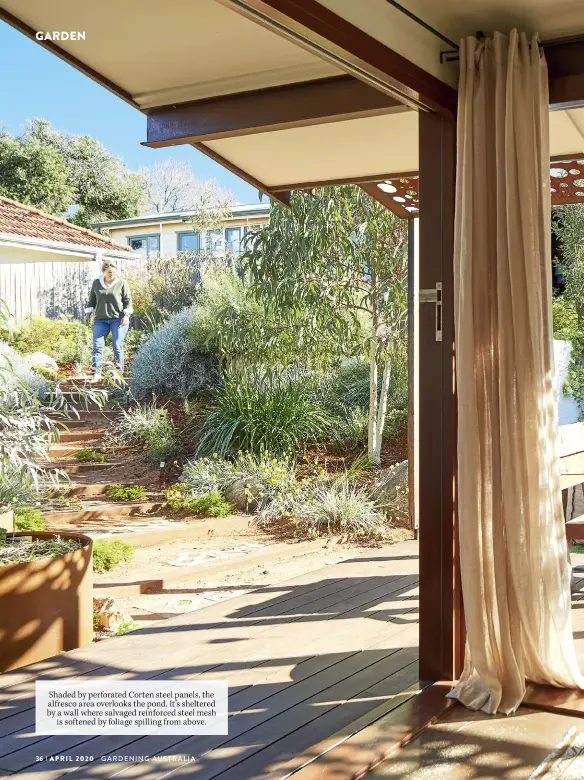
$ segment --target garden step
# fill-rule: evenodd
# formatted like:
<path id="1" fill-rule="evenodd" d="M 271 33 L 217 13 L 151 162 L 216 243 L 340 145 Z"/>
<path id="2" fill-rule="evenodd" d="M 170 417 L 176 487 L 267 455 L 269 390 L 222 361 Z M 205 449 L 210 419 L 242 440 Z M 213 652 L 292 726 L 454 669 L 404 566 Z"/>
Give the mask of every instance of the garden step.
<path id="1" fill-rule="evenodd" d="M 162 499 L 157 501 L 102 503 L 98 502 L 88 503 L 74 509 L 44 511 L 43 515 L 47 524 L 51 528 L 78 524 L 85 521 L 97 521 L 103 519 L 119 518 L 133 516 L 146 516 L 162 510 L 166 505 Z"/>
<path id="2" fill-rule="evenodd" d="M 150 547 L 177 539 L 193 540 L 214 537 L 235 540 L 238 535 L 246 536 L 249 532 L 252 519 L 245 515 L 235 515 L 225 518 L 209 518 L 186 521 L 161 515 L 141 518 L 133 517 L 131 521 L 123 520 L 118 523 L 112 518 L 98 522 L 84 521 L 76 525 L 76 529 L 93 538 L 121 539 L 129 542 L 136 547 Z"/>
<path id="3" fill-rule="evenodd" d="M 71 421 L 75 421 L 78 413 L 80 419 L 112 419 L 120 415 L 120 410 L 117 408 L 106 407 L 104 408 L 94 408 L 86 409 L 82 407 L 76 410 L 77 414 L 71 413 Z M 56 412 L 52 412 L 48 415 L 55 418 L 62 419 L 62 415 Z"/>
<path id="4" fill-rule="evenodd" d="M 84 442 L 101 442 L 108 429 L 101 429 L 88 427 L 84 429 L 82 428 L 71 431 L 63 431 L 59 437 L 59 443 Z"/>
<path id="5" fill-rule="evenodd" d="M 52 458 L 62 458 L 67 456 L 71 456 L 80 451 L 87 448 L 87 444 L 83 442 L 70 442 L 62 444 L 58 443 L 51 446 L 49 450 L 49 456 Z M 99 448 L 95 447 L 93 448 L 97 449 Z"/>
<path id="6" fill-rule="evenodd" d="M 94 417 L 82 416 L 80 419 L 72 418 L 58 421 L 65 427 L 70 430 L 89 429 L 97 429 L 106 432 L 110 429 L 112 422 L 112 417 L 96 416 Z"/>
<path id="7" fill-rule="evenodd" d="M 85 395 L 77 390 L 62 390 L 61 395 L 64 401 L 66 401 L 75 406 L 78 406 L 87 411 L 99 411 L 100 405 L 87 399 Z M 100 388 L 92 388 L 96 390 Z"/>
<path id="8" fill-rule="evenodd" d="M 116 468 L 122 468 L 124 464 L 117 462 L 91 463 L 75 462 L 52 464 L 57 466 L 67 474 L 89 474 L 89 475 L 102 470 Z"/>
<path id="9" fill-rule="evenodd" d="M 105 495 L 107 488 L 114 482 L 110 481 L 105 482 L 85 483 L 73 483 L 66 488 L 68 495 L 73 495 L 79 497 L 97 497 Z M 155 491 L 147 491 L 148 500 L 163 500 L 161 494 Z M 114 483 L 126 486 L 130 486 L 136 484 L 129 482 L 118 482 Z"/>
<path id="10" fill-rule="evenodd" d="M 70 442 L 62 444 L 58 443 L 50 447 L 49 454 L 51 458 L 63 458 L 67 456 L 73 456 L 79 451 L 87 448 L 94 449 L 101 451 L 103 447 L 97 446 L 101 443 L 97 441 L 89 445 L 85 442 L 81 441 L 82 442 Z M 122 453 L 130 449 L 128 446 L 120 446 L 116 448 L 116 453 Z"/>
<path id="11" fill-rule="evenodd" d="M 237 571 L 260 564 L 265 565 L 275 560 L 282 561 L 294 558 L 323 548 L 329 540 L 318 539 L 299 543 L 279 543 L 266 545 L 263 549 L 241 555 L 226 555 L 218 560 L 212 560 L 201 564 L 189 566 L 178 566 L 172 571 L 165 571 L 161 578 L 152 578 L 152 569 L 140 569 L 132 574 L 133 581 L 126 583 L 94 583 L 94 591 L 96 595 L 122 598 L 148 593 L 154 593 L 162 591 L 174 584 L 231 571 L 237 562 Z"/>

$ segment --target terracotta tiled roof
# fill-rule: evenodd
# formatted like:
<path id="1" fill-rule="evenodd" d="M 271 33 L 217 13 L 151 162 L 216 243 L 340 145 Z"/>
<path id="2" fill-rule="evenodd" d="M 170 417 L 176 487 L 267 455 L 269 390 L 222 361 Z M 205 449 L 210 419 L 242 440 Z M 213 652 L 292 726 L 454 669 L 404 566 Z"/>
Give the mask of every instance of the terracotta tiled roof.
<path id="1" fill-rule="evenodd" d="M 84 228 L 72 224 L 65 219 L 47 214 L 39 210 L 4 197 L 0 197 L 0 233 L 11 234 L 17 236 L 80 245 L 84 245 L 98 249 L 121 251 L 131 251 L 130 247 L 112 241 L 105 236 Z"/>

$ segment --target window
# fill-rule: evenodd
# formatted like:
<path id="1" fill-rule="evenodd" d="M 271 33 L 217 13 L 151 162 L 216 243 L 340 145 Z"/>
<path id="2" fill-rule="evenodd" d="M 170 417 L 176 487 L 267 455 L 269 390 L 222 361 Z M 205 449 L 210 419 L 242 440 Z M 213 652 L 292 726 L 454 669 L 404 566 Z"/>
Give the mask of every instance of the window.
<path id="1" fill-rule="evenodd" d="M 232 228 L 226 228 L 225 233 L 227 251 L 231 253 L 240 253 L 241 251 L 242 227 L 234 227 Z"/>
<path id="2" fill-rule="evenodd" d="M 183 252 L 200 251 L 200 234 L 197 232 L 190 231 L 188 232 L 183 232 L 177 233 L 177 245 L 178 251 Z"/>
<path id="3" fill-rule="evenodd" d="M 224 245 L 223 238 L 223 230 L 211 230 L 207 232 L 207 243 L 209 251 L 215 256 L 223 254 Z"/>
<path id="4" fill-rule="evenodd" d="M 155 235 L 140 236 L 128 238 L 128 242 L 131 250 L 142 254 L 149 255 L 160 251 L 160 234 L 153 234 Z"/>

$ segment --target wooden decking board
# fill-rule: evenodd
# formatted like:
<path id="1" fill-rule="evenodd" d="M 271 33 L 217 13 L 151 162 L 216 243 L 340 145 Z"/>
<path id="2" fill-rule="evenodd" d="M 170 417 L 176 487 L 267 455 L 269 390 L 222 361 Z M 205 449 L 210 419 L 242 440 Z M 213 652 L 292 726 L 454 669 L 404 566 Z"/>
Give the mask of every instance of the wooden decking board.
<path id="1" fill-rule="evenodd" d="M 37 752 L 41 749 L 44 755 L 50 755 L 97 738 L 78 736 L 73 738 L 73 744 L 63 736 L 57 737 L 36 736 L 29 730 L 34 724 L 34 709 L 27 710 L 30 716 L 28 727 L 21 727 L 17 732 L 3 738 L 3 755 L 19 750 L 19 761 L 24 760 L 29 748 Z M 323 617 L 326 621 L 356 612 L 379 601 L 380 596 L 397 596 L 411 592 L 415 586 L 411 582 L 395 591 L 398 582 L 382 585 L 370 591 L 364 590 L 346 601 L 342 601 L 343 611 L 337 614 Z M 218 664 L 221 657 L 230 658 L 233 652 L 232 648 L 226 646 L 220 649 L 207 649 L 214 659 L 211 665 L 197 669 L 187 675 L 181 675 L 180 679 L 190 679 L 204 677 L 214 678 L 225 677 L 225 673 L 230 671 L 224 667 L 234 664 Z M 380 622 L 365 625 L 359 635 L 361 646 L 366 647 L 368 641 L 374 641 L 381 633 L 387 642 L 388 635 L 397 632 L 390 622 Z M 245 657 L 249 659 L 254 650 L 261 651 L 265 636 L 245 641 Z M 270 652 L 285 652 L 289 649 L 290 639 L 289 635 L 278 638 L 278 645 L 270 647 Z M 316 654 L 323 643 L 320 637 L 320 626 L 313 624 L 313 650 Z M 353 626 L 347 626 L 342 634 L 337 630 L 334 643 L 338 644 L 343 635 L 353 637 Z M 255 662 L 245 661 L 246 671 L 263 663 L 262 659 L 257 658 Z M 322 611 L 329 608 L 332 595 L 327 599 L 323 599 Z M 5 759 L 0 759 L 0 766 L 14 769 Z M 303 637 L 303 647 L 307 648 L 308 633 L 305 629 Z M 407 601 L 409 613 L 415 611 L 416 605 Z M 174 669 L 167 674 L 173 678 L 177 676 Z M 3 722 L 8 730 L 11 718 Z M 26 737 L 25 747 L 18 746 Z M 55 745 L 54 749 L 49 748 L 51 739 Z M 291 625 L 294 621 L 287 621 L 287 625 Z M 94 755 L 93 747 L 89 752 Z M 400 624 L 396 624 L 399 633 Z M 407 613 L 403 609 L 402 616 Z"/>
<path id="2" fill-rule="evenodd" d="M 281 735 L 268 745 L 221 775 L 222 780 L 238 780 L 244 776 L 247 780 L 279 780 L 290 772 L 285 769 L 285 764 L 297 754 L 301 755 L 322 735 L 334 733 L 362 716 L 371 705 L 368 697 L 390 699 L 393 705 L 390 711 L 405 703 L 418 692 L 414 689 L 418 682 L 418 664 L 414 663 L 392 674 L 387 678 L 374 684 L 368 689 L 361 692 L 358 696 L 327 708 L 321 708 L 311 721 L 307 720 L 292 731 Z M 285 728 L 290 728 L 290 724 L 286 723 Z M 405 689 L 405 693 L 400 692 Z"/>
<path id="3" fill-rule="evenodd" d="M 282 607 L 286 605 L 290 608 L 313 601 L 312 592 L 317 598 L 327 592 L 340 591 L 357 583 L 366 581 L 373 571 L 383 568 L 383 560 L 379 564 L 368 567 L 368 575 L 362 575 L 363 565 L 357 577 L 343 576 L 333 580 L 315 581 L 313 572 L 301 576 L 281 586 L 268 586 L 257 591 L 203 608 L 187 615 L 179 615 L 166 621 L 164 625 L 165 644 L 170 635 L 198 622 L 200 630 L 219 628 L 233 619 L 233 610 L 241 606 L 246 616 L 268 609 L 274 609 L 274 600 Z M 162 643 L 161 637 L 147 629 L 143 629 L 127 636 L 104 641 L 96 647 L 84 648 L 68 653 L 64 662 L 62 655 L 32 665 L 23 670 L 16 670 L 4 674 L 0 679 L 0 719 L 6 716 L 5 710 L 6 704 L 33 692 L 35 680 L 43 677 L 58 678 L 75 677 L 103 668 L 109 657 L 114 658 L 118 661 L 150 651 Z M 342 562 L 344 574 L 356 571 L 355 566 Z M 136 652 L 134 637 L 141 633 L 140 653 Z M 299 594 L 291 592 L 293 588 L 307 585 L 306 590 Z M 281 593 L 280 597 L 270 600 L 270 594 Z M 78 674 L 76 665 L 82 666 Z M 74 667 L 70 671 L 69 664 Z"/>
<path id="4" fill-rule="evenodd" d="M 57 656 L 20 669 L 4 673 L 0 678 L 0 710 L 2 704 L 18 695 L 22 695 L 20 690 L 13 690 L 19 686 L 31 682 L 34 689 L 34 682 L 43 676 L 54 678 L 59 671 L 63 677 L 73 676 L 69 673 L 69 667 L 62 663 L 61 657 Z M 120 659 L 125 657 L 125 651 L 130 650 L 129 658 L 137 654 L 133 637 L 126 636 L 103 641 L 98 648 L 91 646 L 72 651 L 67 654 L 67 663 L 73 666 L 72 672 L 76 674 L 76 664 L 88 664 L 88 671 L 100 668 L 109 657 Z M 227 604 L 234 606 L 233 602 L 240 601 L 246 605 L 245 596 L 241 596 L 197 610 L 197 615 L 204 613 L 208 620 L 212 618 L 210 613 L 215 611 L 219 613 L 217 618 L 216 627 L 220 626 L 223 621 L 228 619 L 225 610 Z M 179 630 L 189 623 L 179 619 L 185 615 L 179 615 L 166 621 L 167 635 Z M 142 652 L 148 651 L 159 644 L 159 637 L 155 634 L 141 640 Z M 264 604 L 266 588 L 252 595 L 260 604 Z M 318 591 L 325 587 L 329 588 L 330 584 L 315 583 L 314 591 Z M 347 578 L 338 579 L 338 587 L 342 590 L 342 584 Z M 84 660 L 90 653 L 93 660 Z M 142 629 L 141 633 L 145 634 L 149 629 Z M 95 658 L 99 658 L 100 663 L 96 663 Z M 287 600 L 283 596 L 282 603 Z"/>
<path id="5" fill-rule="evenodd" d="M 316 675 L 319 666 L 324 670 L 363 651 L 347 653 L 344 658 L 337 658 L 337 654 L 327 654 L 328 662 L 325 656 L 316 656 L 311 659 L 311 665 L 304 661 L 295 668 L 295 679 L 281 684 L 278 691 L 265 691 L 263 681 L 259 680 L 252 686 L 241 692 L 230 697 L 230 723 L 228 736 L 197 738 L 198 752 L 221 746 L 233 737 L 237 718 L 246 715 L 244 710 L 257 705 L 265 706 L 269 702 L 269 712 L 264 712 L 264 720 L 269 720 L 275 712 L 275 696 L 283 693 L 310 676 Z M 97 757 L 127 747 L 131 748 L 132 754 L 164 755 L 170 752 L 174 755 L 183 753 L 183 743 L 187 740 L 193 741 L 190 737 L 169 737 L 168 738 L 156 737 L 155 745 L 152 737 L 141 737 L 129 744 L 124 745 L 109 742 L 107 737 L 100 738 L 101 748 L 94 742 L 89 752 Z M 97 761 L 90 777 L 112 777 L 116 768 L 123 773 L 124 780 L 130 765 L 125 762 L 117 766 L 110 764 L 104 765 Z M 383 638 L 372 647 L 364 647 L 365 650 L 381 649 L 381 645 L 385 646 L 387 639 Z M 78 770 L 67 776 L 67 780 L 84 777 L 83 770 Z M 400 634 L 411 634 L 411 627 L 403 629 Z M 399 652 L 399 648 L 393 648 L 394 652 Z M 106 739 L 106 750 L 102 745 Z M 238 709 L 232 710 L 235 705 Z"/>
<path id="6" fill-rule="evenodd" d="M 84 680 L 98 675 L 100 679 L 149 679 L 169 677 L 175 677 L 179 663 L 184 670 L 185 663 L 192 664 L 195 660 L 202 664 L 205 657 L 210 656 L 205 669 L 199 671 L 208 671 L 219 667 L 222 658 L 229 658 L 233 655 L 231 648 L 227 646 L 219 648 L 210 644 L 215 639 L 226 639 L 226 631 L 233 630 L 238 633 L 242 627 L 236 623 L 231 623 L 218 630 L 217 637 L 211 632 L 206 632 L 204 640 L 187 646 L 180 645 L 173 649 L 165 646 L 157 657 L 149 653 L 135 655 L 137 664 L 132 668 L 121 671 L 115 670 L 97 675 L 95 671 L 86 672 Z M 343 607 L 342 611 L 331 615 L 327 619 L 337 618 L 353 609 L 361 608 L 374 601 L 381 595 L 388 595 L 412 588 L 416 577 L 398 577 L 390 584 L 383 582 L 376 588 L 371 588 L 370 577 L 339 592 L 335 591 L 311 603 L 318 604 L 318 609 L 312 609 L 312 616 L 315 620 L 320 613 L 339 604 Z M 0 738 L 17 731 L 12 725 L 12 718 L 24 711 L 28 710 L 31 714 L 30 724 L 34 723 L 34 693 L 14 700 L 12 714 L 0 721 Z M 272 626 L 271 622 L 257 626 L 254 638 L 256 645 L 264 641 L 263 636 Z M 287 624 L 298 622 L 304 617 L 301 613 L 286 619 Z M 155 669 L 156 664 L 165 662 L 163 669 Z M 277 625 L 281 624 L 281 618 L 288 613 L 280 613 Z"/>
<path id="7" fill-rule="evenodd" d="M 292 581 L 236 597 L 160 624 L 162 631 L 142 631 L 89 648 L 52 659 L 51 668 L 68 669 L 79 661 L 85 666 L 81 678 L 93 678 L 92 664 L 101 679 L 111 657 L 111 667 L 130 663 L 137 668 L 120 672 L 129 679 L 228 679 L 230 686 L 230 734 L 216 737 L 71 735 L 40 737 L 38 742 L 23 723 L 35 711 L 22 709 L 39 672 L 29 668 L 7 685 L 0 684 L 0 700 L 16 694 L 18 705 L 7 720 L 18 727 L 7 746 L 4 739 L 0 745 L 0 775 L 14 773 L 24 779 L 44 780 L 118 777 L 122 780 L 194 774 L 200 779 L 216 777 L 219 764 L 222 780 L 249 780 L 242 770 L 262 772 L 270 764 L 283 769 L 294 760 L 286 751 L 299 750 L 324 739 L 357 716 L 378 708 L 380 699 L 389 710 L 411 694 L 399 695 L 417 679 L 417 650 L 406 646 L 416 644 L 417 622 L 415 543 L 402 543 L 391 550 L 373 551 L 367 560 L 355 558 L 303 576 Z M 95 761 L 84 765 L 35 763 L 36 755 L 54 755 L 59 753 L 93 755 Z M 159 756 L 155 763 L 104 763 L 98 759 L 108 753 Z M 162 760 L 165 755 L 201 755 L 194 763 L 184 764 Z M 227 759 L 224 751 L 244 751 Z"/>
<path id="8" fill-rule="evenodd" d="M 403 745 L 408 743 L 432 723 L 439 719 L 444 712 L 456 706 L 456 702 L 445 697 L 451 686 L 439 683 L 426 687 L 418 693 L 386 714 L 367 723 L 362 719 L 351 725 L 352 735 L 338 743 L 338 734 L 311 748 L 308 762 L 290 775 L 283 775 L 280 780 L 287 780 L 290 776 L 297 780 L 344 780 L 348 778 L 367 778 L 367 770 L 383 761 L 390 761 Z"/>
<path id="9" fill-rule="evenodd" d="M 417 679 L 417 664 L 412 652 L 406 650 L 397 652 L 369 663 L 365 653 L 360 654 L 359 664 L 355 663 L 349 671 L 349 675 L 323 688 L 309 691 L 307 698 L 299 702 L 289 701 L 286 709 L 275 713 L 268 719 L 253 728 L 247 729 L 239 736 L 233 734 L 220 748 L 216 757 L 212 751 L 201 756 L 191 763 L 175 769 L 169 776 L 177 779 L 186 775 L 196 776 L 198 780 L 211 780 L 219 775 L 225 780 L 243 779 L 250 780 L 253 775 L 248 775 L 243 766 L 251 757 L 279 739 L 289 739 L 291 734 L 307 724 L 317 721 L 332 709 L 341 706 L 345 702 L 366 692 L 375 683 L 410 666 L 411 678 L 406 685 Z M 193 737 L 180 744 L 181 750 L 184 754 L 198 753 L 197 738 Z M 149 780 L 157 780 L 170 769 L 170 762 L 162 772 L 162 767 L 156 767 L 156 773 L 149 772 L 143 776 Z M 317 729 L 313 726 L 313 740 L 318 741 Z M 223 756 L 227 748 L 230 755 Z M 238 749 L 242 752 L 233 754 Z"/>
<path id="10" fill-rule="evenodd" d="M 293 586 L 313 584 L 313 590 L 317 591 L 325 587 L 330 588 L 332 583 L 314 580 L 312 571 L 280 586 L 266 586 L 252 591 L 252 592 L 210 605 L 192 613 L 197 618 L 204 615 L 206 621 L 215 619 L 218 625 L 229 618 L 229 611 L 239 606 L 260 609 L 274 592 L 282 592 L 281 602 L 297 597 L 297 595 L 285 595 Z M 58 656 L 28 666 L 23 669 L 18 669 L 2 674 L 0 678 L 0 705 L 3 695 L 12 696 L 16 691 L 10 690 L 24 682 L 38 679 L 40 675 L 53 675 L 55 671 L 63 667 L 62 658 Z M 135 644 L 128 635 L 111 640 L 106 640 L 99 645 L 99 657 L 105 660 L 109 656 L 120 658 L 129 649 L 131 655 L 135 655 Z M 70 651 L 67 655 L 67 662 L 89 659 L 90 664 L 95 657 L 96 648 L 92 646 Z M 183 614 L 167 620 L 166 624 L 169 633 L 190 624 Z M 142 641 L 142 646 L 146 651 L 158 643 L 158 637 L 154 635 Z M 351 577 L 341 576 L 336 581 L 339 588 L 343 587 L 343 582 Z M 116 642 L 115 647 L 111 647 L 114 640 Z M 307 589 L 302 595 L 311 591 Z"/>
<path id="11" fill-rule="evenodd" d="M 251 628 L 249 624 L 243 627 L 238 622 L 223 623 L 215 632 L 208 630 L 196 641 L 185 646 L 177 644 L 173 647 L 163 646 L 155 656 L 150 653 L 135 653 L 133 666 L 122 670 L 117 667 L 108 667 L 108 671 L 103 671 L 106 667 L 97 667 L 84 673 L 83 679 L 98 677 L 102 679 L 141 679 L 143 673 L 147 673 L 147 679 L 173 674 L 177 668 L 171 664 L 184 665 L 185 653 L 191 662 L 205 655 L 213 641 L 229 639 L 228 632 L 238 633 L 244 628 Z M 377 589 L 371 587 L 371 578 L 365 578 L 339 591 L 334 591 L 302 605 L 295 604 L 294 609 L 313 604 L 312 612 L 313 616 L 342 603 L 345 612 L 363 594 L 375 593 Z M 34 707 L 34 682 L 31 682 L 28 694 L 23 693 L 5 706 L 4 718 L 0 718 L 0 737 L 14 731 L 7 720 L 20 712 Z M 270 628 L 277 616 L 277 626 L 289 612 L 281 610 L 280 605 L 276 603 L 272 609 L 273 617 L 269 624 L 265 622 L 253 624 L 255 628 L 254 636 L 259 637 Z M 416 579 L 412 575 L 396 578 L 387 592 L 411 585 Z M 217 666 L 221 657 L 226 654 L 219 648 L 213 645 L 210 666 Z M 302 620 L 304 614 L 298 613 L 289 617 L 286 622 L 290 623 Z M 223 648 L 228 656 L 232 656 L 230 648 Z M 164 664 L 163 669 L 156 669 L 156 664 Z M 387 588 L 386 583 L 382 582 L 378 588 Z M 174 633 L 167 639 L 173 641 Z M 164 628 L 164 623 L 159 623 L 160 628 Z M 68 679 L 77 679 L 77 674 Z M 338 617 L 340 613 L 330 617 Z M 196 650 L 202 651 L 197 655 Z M 353 600 L 347 596 L 353 596 Z"/>
<path id="12" fill-rule="evenodd" d="M 167 661 L 169 654 L 168 643 L 174 639 L 177 630 L 189 624 L 184 621 L 177 626 L 170 625 L 168 633 L 158 632 L 151 636 L 145 636 L 149 629 L 136 630 L 131 637 L 112 638 L 90 648 L 82 648 L 85 653 L 92 651 L 96 659 L 78 675 L 74 666 L 73 674 L 62 674 L 63 679 L 75 679 L 82 676 L 110 677 L 115 680 L 114 675 L 124 673 L 114 671 L 111 675 L 103 672 L 106 667 L 103 662 L 105 656 L 112 655 L 119 664 L 124 657 L 123 651 L 114 656 L 112 651 L 116 649 L 116 643 L 120 640 L 121 650 L 129 646 L 134 651 L 126 657 L 137 659 L 139 663 L 146 653 L 151 660 L 151 652 L 164 645 L 161 657 Z M 34 684 L 37 679 L 60 679 L 59 675 L 44 673 L 36 676 L 30 675 L 25 683 L 18 685 L 18 691 L 13 691 L 13 685 L 4 693 L 4 705 L 0 707 L 0 722 L 3 718 L 10 717 L 15 711 L 15 706 L 26 706 L 19 703 L 26 697 L 34 697 Z M 331 587 L 330 584 L 314 589 L 320 592 L 342 593 L 344 589 L 352 587 L 351 581 L 343 588 Z M 208 630 L 217 629 L 224 630 L 226 626 L 230 627 L 233 623 L 226 616 L 224 620 L 211 625 Z M 301 594 L 305 606 L 318 599 L 309 598 L 311 591 Z M 212 605 L 196 612 L 207 613 L 216 607 L 221 606 L 225 609 L 225 601 L 220 605 Z M 290 600 L 284 599 L 278 604 L 282 614 L 286 614 L 285 606 Z M 68 672 L 70 660 L 69 655 L 65 657 L 64 665 Z M 163 624 L 164 628 L 170 623 L 176 623 L 176 617 Z M 137 649 L 136 636 L 140 636 L 140 650 Z M 58 656 L 52 660 L 56 664 L 62 656 Z M 299 603 L 293 603 L 290 608 L 297 608 Z M 129 638 L 134 640 L 133 645 L 128 645 Z M 358 582 L 366 582 L 366 577 Z M 211 634 L 206 634 L 207 642 Z M 156 644 L 152 646 L 153 637 Z M 2 731 L 0 725 L 0 736 Z M 128 672 L 133 670 L 128 668 Z"/>
<path id="13" fill-rule="evenodd" d="M 132 754 L 152 753 L 152 737 L 104 737 L 97 738 L 92 745 L 92 752 L 96 757 L 120 750 L 126 747 L 131 748 Z M 250 707 L 260 704 L 270 697 L 274 695 L 275 691 L 264 691 L 265 684 L 272 678 L 268 677 L 264 680 L 258 680 L 257 684 L 248 686 L 230 695 L 230 717 Z M 346 660 L 357 653 L 338 654 L 335 659 L 324 657 L 313 657 L 300 664 L 298 678 L 292 684 L 305 680 L 336 664 Z M 103 764 L 95 763 L 92 777 L 108 777 L 129 767 L 128 763 L 113 763 Z M 169 735 L 156 737 L 156 754 L 172 749 L 188 738 L 183 735 Z M 86 770 L 84 766 L 80 769 L 75 769 L 67 776 L 67 780 L 82 777 Z M 229 738 L 224 736 L 201 737 L 201 744 L 210 740 L 224 740 Z"/>

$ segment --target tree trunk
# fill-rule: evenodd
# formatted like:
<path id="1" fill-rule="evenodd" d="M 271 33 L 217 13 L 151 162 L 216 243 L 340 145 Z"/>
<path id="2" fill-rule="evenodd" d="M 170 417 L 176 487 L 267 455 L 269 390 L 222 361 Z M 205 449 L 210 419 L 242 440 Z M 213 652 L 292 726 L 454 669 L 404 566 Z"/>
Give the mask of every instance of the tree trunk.
<path id="1" fill-rule="evenodd" d="M 376 318 L 374 316 L 370 344 L 370 404 L 368 434 L 368 457 L 371 463 L 375 463 L 377 447 L 377 426 L 378 404 L 378 377 L 377 354 L 378 346 Z"/>
<path id="2" fill-rule="evenodd" d="M 377 420 L 376 443 L 374 457 L 374 461 L 378 466 L 381 462 L 381 451 L 384 427 L 386 416 L 392 364 L 388 353 L 386 356 L 380 393 L 379 398 L 377 414 Z"/>

